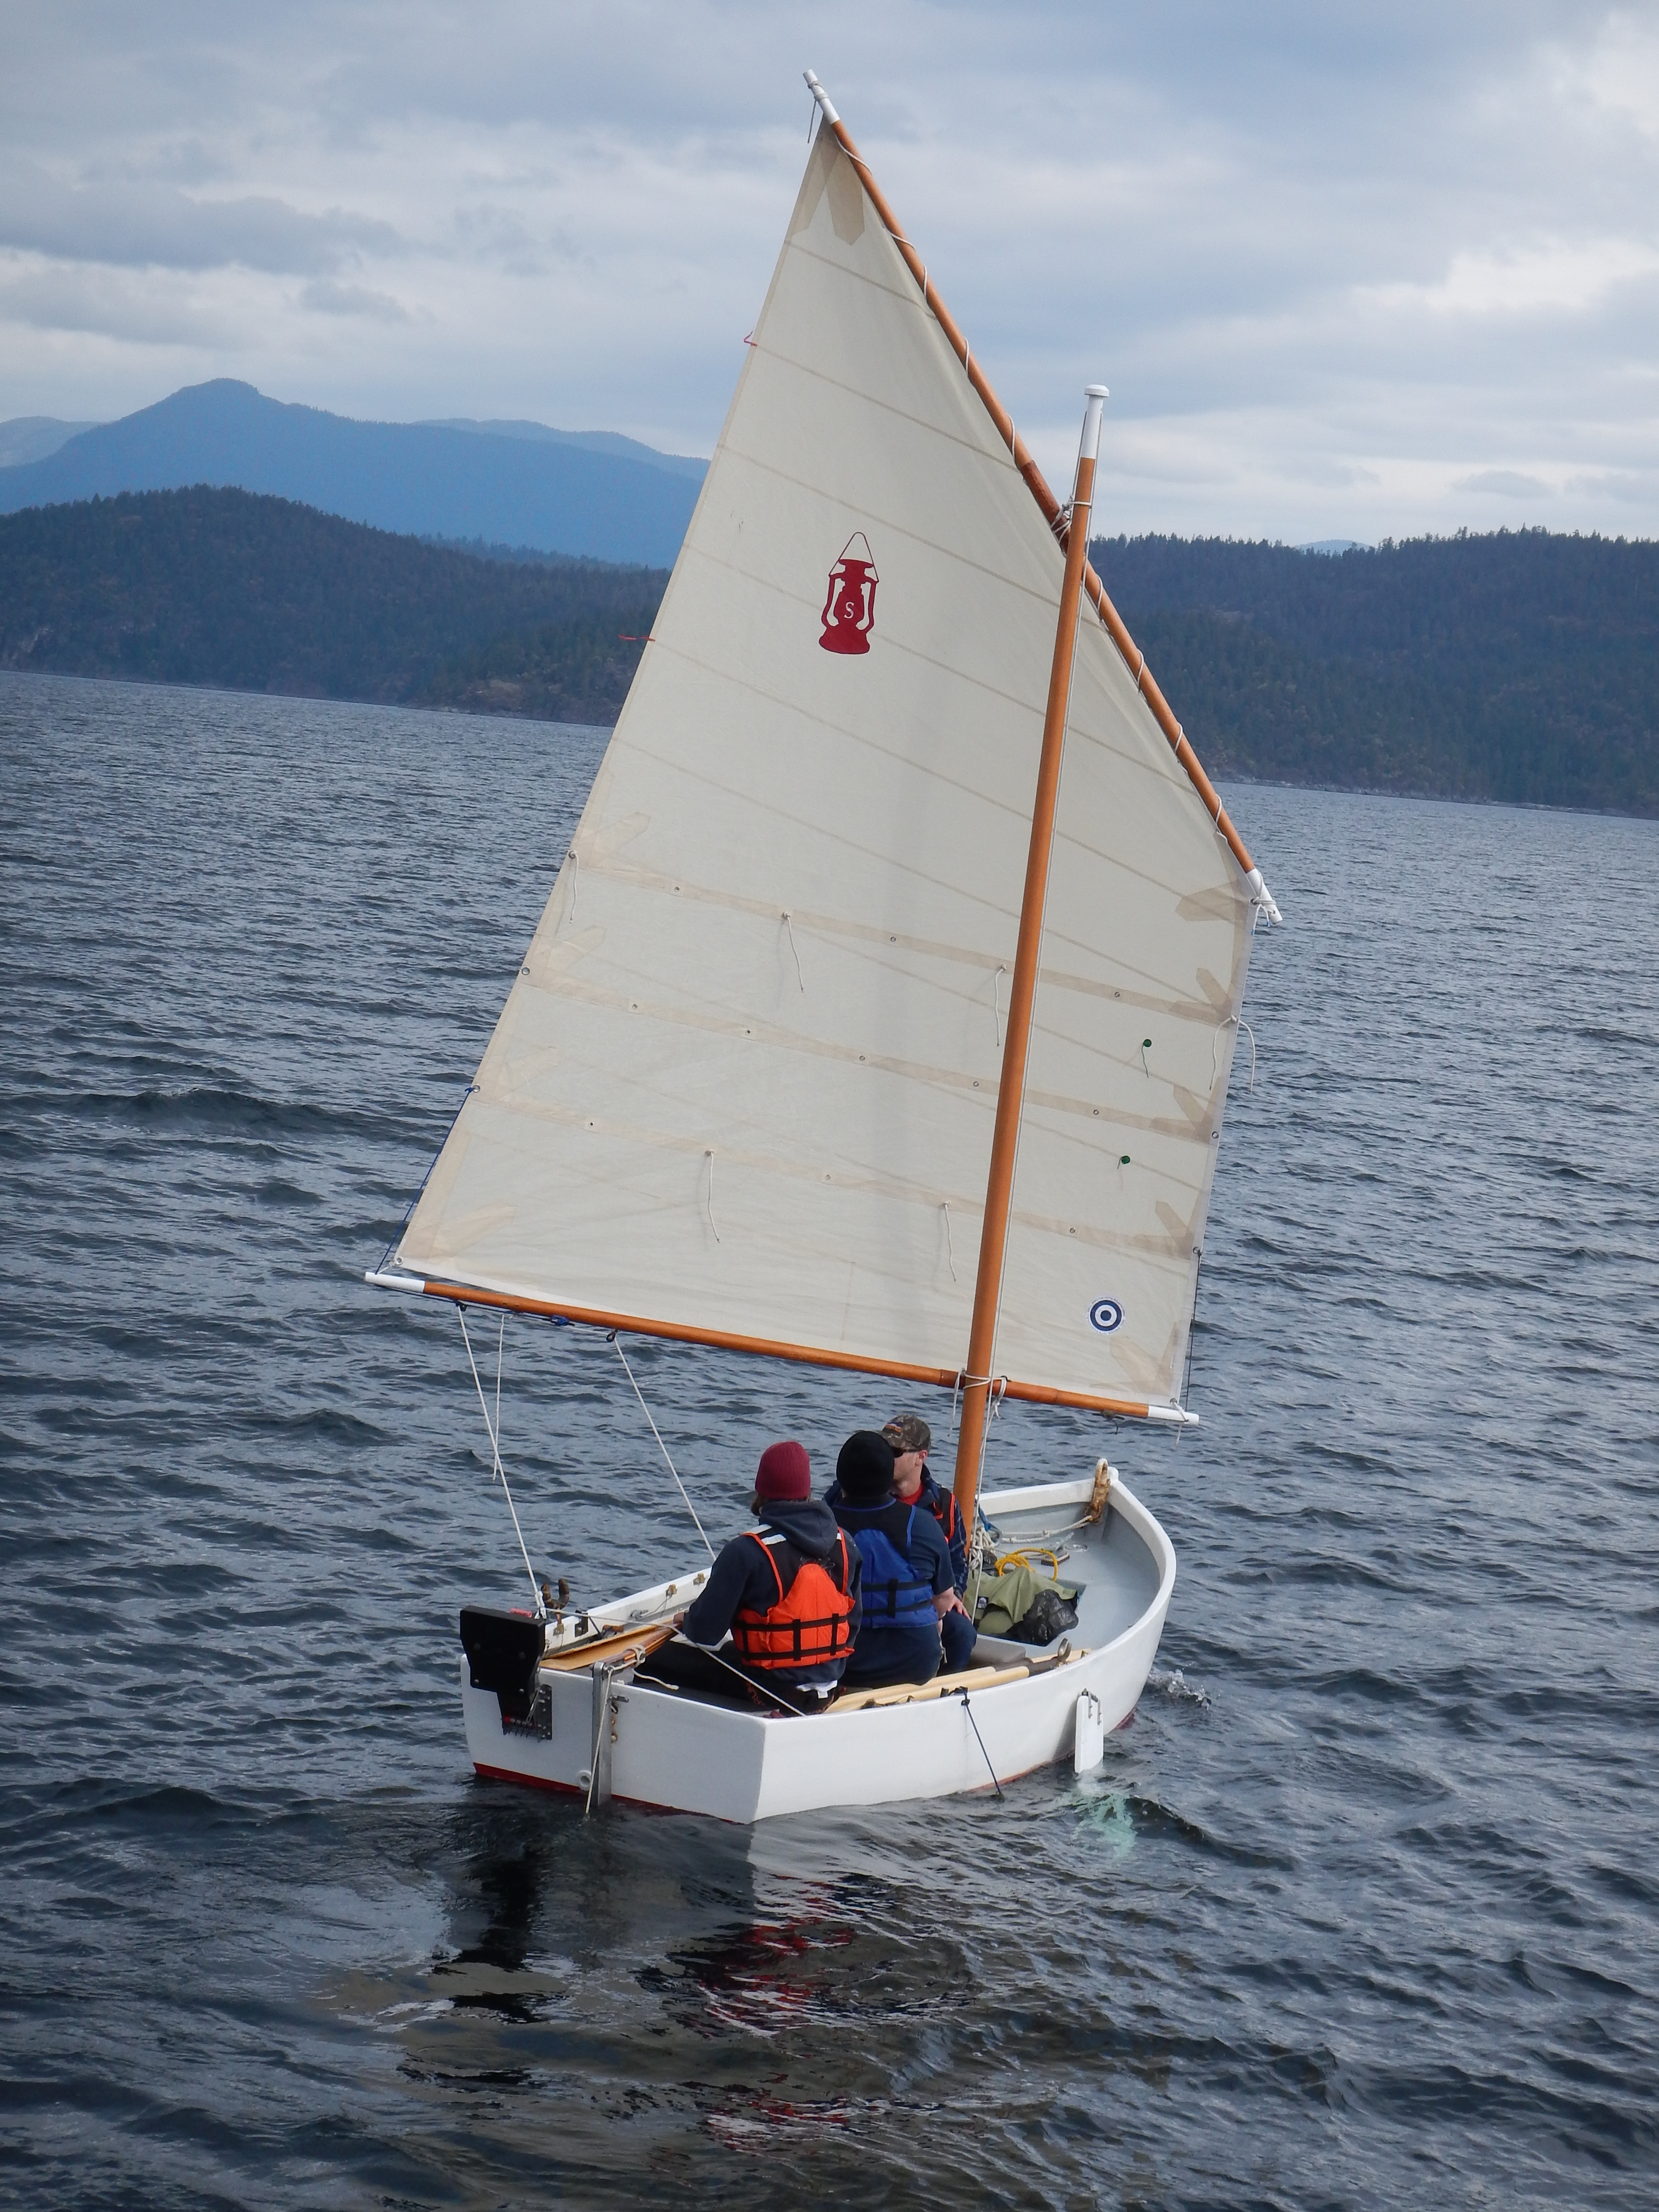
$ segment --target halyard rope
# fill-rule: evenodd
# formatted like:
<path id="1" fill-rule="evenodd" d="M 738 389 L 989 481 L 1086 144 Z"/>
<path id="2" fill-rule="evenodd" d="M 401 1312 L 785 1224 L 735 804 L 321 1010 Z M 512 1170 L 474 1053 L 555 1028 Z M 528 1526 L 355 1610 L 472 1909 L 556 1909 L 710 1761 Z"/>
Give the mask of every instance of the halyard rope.
<path id="1" fill-rule="evenodd" d="M 501 1480 L 533 1593 L 536 1618 L 544 1618 L 544 1606 L 528 1555 L 501 1457 L 498 1442 L 500 1369 L 498 1363 L 496 1422 L 492 1425 L 489 1405 L 484 1396 L 465 1318 L 465 1306 L 458 1302 L 457 1310 L 469 1362 L 492 1449 L 493 1473 Z M 503 1341 L 505 1314 L 502 1317 Z"/>
<path id="2" fill-rule="evenodd" d="M 656 1425 L 623 1350 L 619 1333 L 612 1331 L 609 1337 L 636 1396 L 667 1466 L 711 1559 L 714 1558 L 714 1552 Z"/>

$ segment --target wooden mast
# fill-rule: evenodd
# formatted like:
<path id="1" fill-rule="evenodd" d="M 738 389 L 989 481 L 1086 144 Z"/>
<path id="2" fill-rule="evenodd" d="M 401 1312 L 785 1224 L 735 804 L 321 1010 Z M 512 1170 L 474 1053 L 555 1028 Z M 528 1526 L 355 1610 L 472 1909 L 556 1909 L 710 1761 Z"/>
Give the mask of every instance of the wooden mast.
<path id="1" fill-rule="evenodd" d="M 1075 486 L 1066 540 L 1066 560 L 1042 738 L 993 1141 L 953 1486 L 957 1500 L 971 1530 L 974 1519 L 1000 1295 L 1079 616 L 1105 387 L 1091 385 L 1088 390 Z"/>

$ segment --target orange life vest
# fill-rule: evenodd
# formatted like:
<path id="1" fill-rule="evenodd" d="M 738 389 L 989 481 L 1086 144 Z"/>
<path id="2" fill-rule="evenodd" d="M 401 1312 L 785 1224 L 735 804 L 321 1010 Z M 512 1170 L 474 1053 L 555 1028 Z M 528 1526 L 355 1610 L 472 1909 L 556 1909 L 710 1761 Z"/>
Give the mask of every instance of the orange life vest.
<path id="1" fill-rule="evenodd" d="M 744 1606 L 732 1620 L 732 1634 L 739 1659 L 750 1667 L 793 1671 L 817 1666 L 849 1656 L 854 1643 L 849 1624 L 854 1602 L 848 1589 L 852 1574 L 846 1536 L 841 1531 L 829 1566 L 802 1556 L 781 1535 L 769 1539 L 749 1531 L 770 1566 L 777 1585 L 777 1599 L 763 1612 Z M 787 1581 L 783 1567 L 793 1568 Z"/>

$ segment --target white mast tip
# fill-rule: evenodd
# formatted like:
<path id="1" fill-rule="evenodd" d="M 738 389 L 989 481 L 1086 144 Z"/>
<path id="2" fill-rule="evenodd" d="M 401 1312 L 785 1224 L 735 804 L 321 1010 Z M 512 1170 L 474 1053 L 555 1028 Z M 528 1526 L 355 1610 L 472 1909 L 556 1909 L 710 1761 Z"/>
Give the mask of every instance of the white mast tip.
<path id="1" fill-rule="evenodd" d="M 808 69 L 803 72 L 805 80 L 826 122 L 833 125 L 839 121 L 838 114 L 813 70 Z"/>
<path id="2" fill-rule="evenodd" d="M 1085 387 L 1085 398 L 1104 400 L 1109 398 L 1109 388 L 1102 384 L 1092 384 Z"/>

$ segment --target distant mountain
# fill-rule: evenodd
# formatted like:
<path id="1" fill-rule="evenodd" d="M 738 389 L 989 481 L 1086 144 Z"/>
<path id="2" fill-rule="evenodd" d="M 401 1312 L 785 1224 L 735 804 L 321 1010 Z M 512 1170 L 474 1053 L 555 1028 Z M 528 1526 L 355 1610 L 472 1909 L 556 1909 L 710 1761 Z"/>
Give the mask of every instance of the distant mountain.
<path id="1" fill-rule="evenodd" d="M 391 535 L 268 496 L 199 487 L 35 508 L 0 519 L 0 668 L 522 714 L 582 723 L 615 720 L 667 579 L 664 571 L 553 556 L 506 564 Z"/>
<path id="2" fill-rule="evenodd" d="M 672 565 L 696 501 L 702 465 L 618 440 L 629 451 L 589 442 L 609 434 L 550 434 L 543 425 L 471 426 L 364 422 L 266 398 L 246 383 L 221 380 L 187 389 L 120 421 L 81 431 L 46 458 L 0 469 L 0 513 L 119 493 L 211 483 L 276 495 L 398 533 L 506 543 L 622 562 Z"/>
<path id="3" fill-rule="evenodd" d="M 611 453 L 688 477 L 701 483 L 707 471 L 708 462 L 696 457 L 665 453 L 613 431 L 568 432 L 527 420 L 505 419 L 435 418 L 422 426 L 576 446 L 591 451 Z"/>
<path id="4" fill-rule="evenodd" d="M 1528 530 L 1355 547 L 1320 558 L 1286 545 L 1153 537 L 1094 543 L 1095 566 L 1210 772 L 1295 783 L 1504 800 L 1659 817 L 1659 544 Z"/>
<path id="5" fill-rule="evenodd" d="M 42 459 L 58 451 L 70 439 L 98 425 L 85 422 L 68 422 L 41 416 L 29 416 L 0 421 L 0 470 Z"/>

